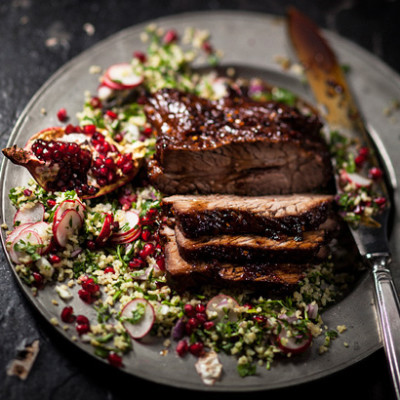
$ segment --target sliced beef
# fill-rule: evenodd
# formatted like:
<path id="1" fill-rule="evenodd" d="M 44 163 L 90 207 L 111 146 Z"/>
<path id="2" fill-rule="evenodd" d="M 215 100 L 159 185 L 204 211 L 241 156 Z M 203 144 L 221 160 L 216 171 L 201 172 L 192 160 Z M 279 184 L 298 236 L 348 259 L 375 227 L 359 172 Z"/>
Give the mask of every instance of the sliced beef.
<path id="1" fill-rule="evenodd" d="M 264 263 L 316 263 L 326 258 L 329 253 L 326 241 L 326 236 L 324 231 L 312 231 L 306 232 L 301 236 L 289 236 L 283 235 L 277 239 L 254 235 L 224 235 L 205 237 L 194 239 L 185 238 L 179 227 L 175 226 L 175 234 L 178 248 L 182 258 L 189 261 L 206 260 L 210 261 L 215 260 L 239 263 L 259 262 Z"/>
<path id="2" fill-rule="evenodd" d="M 213 236 L 223 234 L 237 235 L 242 234 L 253 234 L 271 237 L 281 234 L 292 235 L 298 235 L 305 231 L 315 230 L 325 223 L 332 212 L 332 206 L 333 196 L 327 195 L 301 194 L 303 195 L 259 196 L 212 195 L 174 195 L 163 199 L 163 205 L 165 212 L 174 218 L 186 238 L 197 238 L 203 236 Z"/>
<path id="3" fill-rule="evenodd" d="M 200 260 L 196 262 L 189 262 L 182 258 L 177 245 L 174 230 L 165 226 L 162 232 L 165 242 L 165 250 L 166 272 L 169 284 L 178 289 L 184 290 L 191 287 L 195 287 L 203 284 L 223 286 L 244 287 L 252 290 L 257 289 L 269 290 L 272 292 L 284 292 L 294 289 L 299 282 L 303 277 L 310 265 L 290 264 L 249 264 L 245 266 L 228 263 L 219 263 L 215 261 L 206 261 Z"/>
<path id="4" fill-rule="evenodd" d="M 302 115 L 296 108 L 272 101 L 260 102 L 240 97 L 211 101 L 173 89 L 163 89 L 151 96 L 145 108 L 147 119 L 157 132 L 156 156 L 148 163 L 148 174 L 154 185 L 164 194 L 203 193 L 223 193 L 243 195 L 282 194 L 301 192 L 308 192 L 327 188 L 332 178 L 332 170 L 329 153 L 320 133 L 321 123 L 317 115 Z"/>

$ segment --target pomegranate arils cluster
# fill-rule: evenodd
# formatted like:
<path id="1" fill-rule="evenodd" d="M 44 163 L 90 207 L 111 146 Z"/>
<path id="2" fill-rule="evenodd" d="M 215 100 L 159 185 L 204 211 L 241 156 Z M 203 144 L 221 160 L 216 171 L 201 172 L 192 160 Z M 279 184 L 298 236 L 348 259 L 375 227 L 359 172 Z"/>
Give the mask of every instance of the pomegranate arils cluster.
<path id="1" fill-rule="evenodd" d="M 69 306 L 65 306 L 61 312 L 61 320 L 66 323 L 71 323 L 75 322 L 76 324 L 76 331 L 81 335 L 86 333 L 90 331 L 90 324 L 89 320 L 86 316 L 82 315 L 77 315 L 77 317 L 74 313 L 73 307 Z"/>
<path id="2" fill-rule="evenodd" d="M 95 194 L 98 189 L 87 184 L 87 177 L 91 164 L 91 152 L 87 149 L 83 148 L 76 143 L 52 140 L 48 141 L 38 139 L 32 145 L 32 150 L 36 157 L 40 160 L 47 162 L 51 165 L 57 164 L 59 168 L 57 176 L 54 180 L 48 183 L 49 190 L 57 191 L 76 190 L 78 194 Z"/>
<path id="3" fill-rule="evenodd" d="M 83 276 L 80 278 L 82 287 L 83 288 L 78 291 L 78 294 L 82 301 L 89 304 L 93 303 L 97 298 L 100 290 L 100 285 L 96 284 L 93 278 L 90 278 L 86 276 Z"/>
<path id="4" fill-rule="evenodd" d="M 107 140 L 103 134 L 97 131 L 96 125 L 86 125 L 82 127 L 68 125 L 65 129 L 66 134 L 78 133 L 87 135 L 87 141 L 82 144 L 60 140 L 50 140 L 36 139 L 32 145 L 32 151 L 39 160 L 46 162 L 49 167 L 55 165 L 59 168 L 56 176 L 48 185 L 47 189 L 51 191 L 60 191 L 75 190 L 79 196 L 94 196 L 98 192 L 100 188 L 113 184 L 123 175 L 127 175 L 133 171 L 135 166 L 131 153 L 121 154 L 115 144 Z"/>

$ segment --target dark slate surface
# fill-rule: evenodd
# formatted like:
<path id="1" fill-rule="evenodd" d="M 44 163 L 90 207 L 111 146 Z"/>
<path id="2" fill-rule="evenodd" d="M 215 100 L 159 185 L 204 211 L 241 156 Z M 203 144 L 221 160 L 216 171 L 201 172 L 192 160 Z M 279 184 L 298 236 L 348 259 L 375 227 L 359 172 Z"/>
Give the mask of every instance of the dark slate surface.
<path id="1" fill-rule="evenodd" d="M 219 0 L 188 1 L 180 0 L 127 1 L 108 0 L 88 1 L 80 0 L 1 0 L 0 7 L 0 146 L 5 147 L 10 131 L 29 99 L 56 70 L 73 57 L 109 35 L 129 26 L 157 17 L 187 11 L 204 10 L 239 9 L 283 15 L 288 4 L 294 5 L 314 19 L 320 26 L 327 28 L 353 41 L 378 56 L 400 74 L 400 23 L 400 0 L 340 0 L 296 1 L 272 0 L 268 1 L 238 0 L 225 1 Z M 193 394 L 184 390 L 171 389 L 121 374 L 99 364 L 78 351 L 58 335 L 23 296 L 1 250 L 0 253 L 0 400 L 36 399 L 113 400 L 142 395 L 186 397 Z M 394 399 L 390 377 L 383 350 L 354 366 L 332 376 L 307 384 L 283 390 L 254 394 L 273 398 L 296 398 L 317 397 L 323 399 Z M 18 345 L 39 338 L 41 349 L 30 375 L 25 382 L 6 375 L 6 366 L 16 355 Z M 239 398 L 244 394 L 207 394 L 207 397 L 224 398 Z M 46 47 L 46 39 L 56 36 L 62 41 L 56 47 Z M 95 27 L 94 35 L 88 35 L 82 27 L 87 21 Z"/>

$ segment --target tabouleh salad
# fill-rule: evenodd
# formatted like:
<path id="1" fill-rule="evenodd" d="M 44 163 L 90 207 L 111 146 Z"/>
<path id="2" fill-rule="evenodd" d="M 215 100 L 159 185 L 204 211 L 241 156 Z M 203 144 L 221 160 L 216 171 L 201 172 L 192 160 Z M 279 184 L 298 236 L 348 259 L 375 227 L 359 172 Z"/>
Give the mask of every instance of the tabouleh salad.
<path id="1" fill-rule="evenodd" d="M 85 167 L 88 178 L 80 179 L 71 160 L 67 177 L 62 177 L 62 167 L 50 171 L 57 179 L 51 188 L 38 177 L 44 172 L 29 164 L 33 179 L 25 185 L 11 189 L 9 197 L 16 210 L 12 227 L 7 227 L 6 247 L 17 273 L 37 296 L 48 285 L 55 285 L 60 298 L 59 324 L 66 326 L 76 339 L 91 343 L 95 355 L 105 359 L 113 366 L 124 368 L 124 355 L 134 350 L 135 342 L 149 335 L 158 336 L 165 346 L 165 351 L 180 357 L 193 357 L 197 369 L 203 377 L 208 365 L 213 367 L 213 372 L 204 383 L 213 384 L 220 376 L 222 367 L 218 360 L 218 354 L 225 353 L 235 358 L 239 376 L 255 375 L 257 368 L 271 368 L 274 360 L 307 352 L 315 337 L 324 336 L 325 340 L 319 351 L 326 352 L 332 339 L 338 336 L 344 327 L 325 327 L 321 313 L 340 298 L 348 288 L 352 276 L 337 270 L 334 261 L 324 262 L 311 270 L 293 293 L 281 298 L 266 297 L 248 292 L 204 286 L 196 291 L 177 292 L 166 282 L 163 247 L 158 231 L 164 220 L 161 208 L 162 194 L 149 184 L 140 170 L 143 161 L 154 153 L 156 138 L 145 117 L 139 87 L 151 92 L 164 87 L 174 87 L 213 99 L 224 96 L 227 82 L 213 71 L 201 74 L 191 69 L 193 61 L 202 58 L 212 66 L 217 64 L 221 54 L 213 48 L 208 32 L 188 28 L 181 38 L 174 30 L 166 31 L 150 25 L 142 35 L 148 46 L 147 52 L 135 52 L 130 62 L 112 65 L 102 73 L 97 93 L 86 93 L 84 105 L 74 126 L 68 118 L 68 110 L 61 109 L 58 114 L 62 127 L 47 130 L 49 137 L 28 149 L 40 160 L 56 159 L 67 153 L 79 161 L 86 156 L 62 137 L 71 133 L 94 154 L 92 164 Z M 346 163 L 337 164 L 346 172 L 347 185 L 338 202 L 355 218 L 365 212 L 369 215 L 385 201 L 370 196 L 366 189 L 369 185 L 352 184 L 357 162 L 366 161 L 366 151 L 362 149 L 356 158 L 346 156 Z M 72 287 L 78 287 L 79 300 L 91 305 L 98 315 L 95 321 L 76 313 L 70 304 Z M 254 89 L 254 97 L 270 96 L 288 103 L 295 101 L 295 96 L 285 89 L 274 88 L 266 94 Z M 344 158 L 345 140 L 337 132 L 331 135 L 332 152 L 338 161 Z M 356 197 L 350 194 L 353 187 L 362 188 Z"/>

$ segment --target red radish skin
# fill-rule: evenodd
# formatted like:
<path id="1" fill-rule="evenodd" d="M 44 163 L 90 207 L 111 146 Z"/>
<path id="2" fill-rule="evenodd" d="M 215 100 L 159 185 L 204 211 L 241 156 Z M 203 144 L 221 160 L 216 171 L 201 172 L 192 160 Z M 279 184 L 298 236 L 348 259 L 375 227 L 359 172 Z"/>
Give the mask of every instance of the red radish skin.
<path id="1" fill-rule="evenodd" d="M 118 231 L 113 233 L 110 239 L 112 243 L 119 244 L 126 244 L 131 242 L 137 239 L 141 234 L 141 229 L 139 226 L 139 222 L 140 220 L 138 212 L 131 210 L 126 211 L 119 211 L 124 213 L 122 218 L 119 222 L 119 226 L 122 228 Z"/>
<path id="2" fill-rule="evenodd" d="M 112 234 L 112 225 L 114 220 L 112 215 L 110 214 L 106 214 L 104 218 L 104 220 L 102 228 L 99 235 L 96 239 L 96 244 L 99 245 L 104 245 L 108 240 Z"/>
<path id="3" fill-rule="evenodd" d="M 121 63 L 119 64 L 115 64 L 109 67 L 105 74 L 105 78 L 109 80 L 114 84 L 119 85 L 123 89 L 132 89 L 140 85 L 143 81 L 143 77 L 135 74 L 130 63 Z"/>
<path id="4" fill-rule="evenodd" d="M 141 229 L 139 228 L 133 232 L 132 233 L 131 235 L 118 237 L 111 236 L 111 237 L 110 241 L 115 244 L 127 244 L 132 242 L 136 240 L 140 237 L 141 233 Z"/>
<path id="5" fill-rule="evenodd" d="M 137 230 L 140 221 L 139 214 L 137 211 L 131 210 L 127 210 L 129 211 L 119 211 L 119 212 L 124 214 L 122 214 L 122 218 L 119 222 L 119 226 L 122 228 L 120 230 L 114 233 L 115 238 L 116 237 L 124 237 L 129 236 Z"/>
<path id="6" fill-rule="evenodd" d="M 126 320 L 123 323 L 124 327 L 132 338 L 136 340 L 142 338 L 147 335 L 150 331 L 154 323 L 155 319 L 155 314 L 153 306 L 145 299 L 138 298 L 132 300 L 124 306 L 121 312 L 121 317 L 127 319 L 132 318 L 132 312 L 136 310 L 139 304 L 143 305 L 145 307 L 143 316 L 138 322 L 134 324 Z"/>
<path id="7" fill-rule="evenodd" d="M 372 185 L 372 180 L 369 179 L 357 173 L 350 173 L 344 170 L 343 169 L 340 173 L 340 178 L 344 183 L 348 183 L 353 184 L 357 187 L 359 188 L 364 187 L 368 187 Z"/>
<path id="8" fill-rule="evenodd" d="M 82 222 L 83 222 L 85 214 L 85 209 L 86 209 L 85 205 L 79 200 L 77 199 L 71 200 L 73 199 L 70 199 L 62 201 L 55 211 L 53 221 L 58 222 L 61 218 L 65 211 L 69 209 L 76 210 L 81 218 Z"/>
<path id="9" fill-rule="evenodd" d="M 67 209 L 63 214 L 60 220 L 53 224 L 53 231 L 54 237 L 57 243 L 60 247 L 64 247 L 67 245 L 69 237 L 77 233 L 77 231 L 81 228 L 82 224 L 81 217 L 77 211 L 72 209 Z"/>

